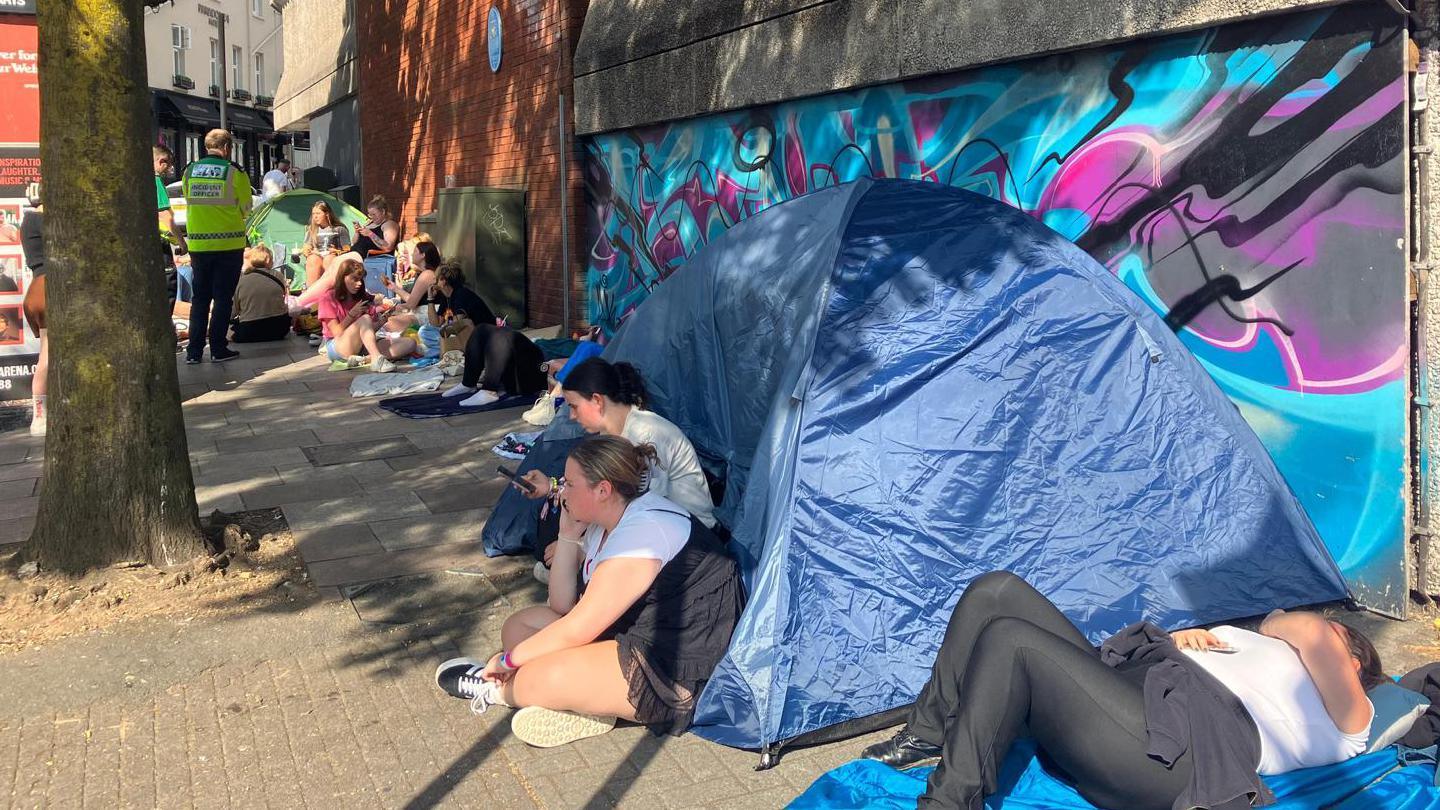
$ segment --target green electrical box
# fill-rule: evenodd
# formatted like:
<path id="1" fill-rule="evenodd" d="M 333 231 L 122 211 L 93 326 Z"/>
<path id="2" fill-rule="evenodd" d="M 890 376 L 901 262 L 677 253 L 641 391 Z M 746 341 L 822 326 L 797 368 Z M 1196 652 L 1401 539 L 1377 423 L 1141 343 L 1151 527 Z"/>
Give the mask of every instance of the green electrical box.
<path id="1" fill-rule="evenodd" d="M 484 299 L 497 314 L 507 317 L 509 324 L 518 328 L 526 325 L 526 244 L 525 191 L 517 189 L 466 187 L 439 190 L 433 237 L 444 259 L 459 261 L 464 268 L 469 285 Z"/>

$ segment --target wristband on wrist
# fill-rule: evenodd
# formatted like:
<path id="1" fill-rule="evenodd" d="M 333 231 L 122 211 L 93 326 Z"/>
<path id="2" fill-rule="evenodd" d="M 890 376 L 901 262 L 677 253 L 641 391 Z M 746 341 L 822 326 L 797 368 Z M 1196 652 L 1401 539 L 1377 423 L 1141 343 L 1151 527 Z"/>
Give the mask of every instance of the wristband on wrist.
<path id="1" fill-rule="evenodd" d="M 499 663 L 501 667 L 509 671 L 514 671 L 518 669 L 518 666 L 514 664 L 509 655 L 508 651 L 502 651 Z"/>

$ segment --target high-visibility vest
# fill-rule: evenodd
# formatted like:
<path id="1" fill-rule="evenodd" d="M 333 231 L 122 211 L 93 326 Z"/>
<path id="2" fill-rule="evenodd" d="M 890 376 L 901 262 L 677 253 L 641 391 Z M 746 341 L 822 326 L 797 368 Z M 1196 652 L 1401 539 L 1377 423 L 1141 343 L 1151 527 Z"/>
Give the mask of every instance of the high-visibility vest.
<path id="1" fill-rule="evenodd" d="M 245 173 L 226 159 L 215 156 L 206 156 L 190 164 L 185 170 L 182 187 L 186 205 L 186 241 L 191 252 L 212 252 L 242 249 L 246 247 L 245 226 L 251 203 L 251 186 Z"/>

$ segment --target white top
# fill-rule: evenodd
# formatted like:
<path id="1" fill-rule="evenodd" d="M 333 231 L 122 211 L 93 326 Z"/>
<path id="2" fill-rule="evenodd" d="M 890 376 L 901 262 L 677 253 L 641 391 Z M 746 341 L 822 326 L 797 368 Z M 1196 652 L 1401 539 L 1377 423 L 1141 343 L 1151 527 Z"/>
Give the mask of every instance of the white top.
<path id="1" fill-rule="evenodd" d="M 1369 728 L 1350 735 L 1340 731 L 1326 710 L 1319 692 L 1295 650 L 1284 641 L 1230 626 L 1220 626 L 1210 630 L 1222 642 L 1237 649 L 1236 653 L 1182 650 L 1236 695 L 1256 723 L 1261 741 L 1260 775 L 1270 775 L 1341 762 L 1364 752 L 1368 742 Z"/>
<path id="2" fill-rule="evenodd" d="M 697 518 L 708 528 L 714 528 L 715 522 L 713 502 L 706 479 L 693 446 L 677 426 L 655 413 L 632 407 L 620 434 L 636 445 L 649 443 L 654 446 L 657 453 L 660 470 L 651 469 L 650 491 L 665 496 Z"/>
<path id="3" fill-rule="evenodd" d="M 262 196 L 267 199 L 293 189 L 293 184 L 287 174 L 277 169 L 271 169 L 262 178 Z"/>
<path id="4" fill-rule="evenodd" d="M 647 492 L 630 503 L 615 528 L 606 536 L 603 527 L 596 525 L 589 526 L 584 537 L 584 557 L 581 570 L 583 582 L 588 583 L 595 568 L 604 561 L 616 558 L 658 559 L 663 566 L 677 555 L 689 539 L 690 523 L 682 507 L 653 492 Z"/>

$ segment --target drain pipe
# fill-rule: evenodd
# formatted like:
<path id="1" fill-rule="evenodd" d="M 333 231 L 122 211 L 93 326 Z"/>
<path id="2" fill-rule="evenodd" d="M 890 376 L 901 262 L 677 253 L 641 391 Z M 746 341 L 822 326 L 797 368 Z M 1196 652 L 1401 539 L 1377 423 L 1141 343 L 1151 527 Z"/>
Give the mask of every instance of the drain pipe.
<path id="1" fill-rule="evenodd" d="M 569 148 L 566 123 L 566 94 L 562 91 L 558 94 L 559 100 L 557 115 L 558 129 L 559 189 L 561 254 L 562 312 L 560 339 L 569 338 L 571 323 L 571 302 L 573 281 L 571 276 L 569 235 L 568 184 L 568 168 Z M 561 29 L 557 34 L 557 82 L 564 84 L 566 14 L 562 5 Z"/>
<path id="2" fill-rule="evenodd" d="M 1420 46 L 1420 57 L 1412 86 L 1414 193 L 1411 200 L 1414 233 L 1410 280 L 1414 294 L 1415 310 L 1412 333 L 1414 342 L 1412 396 L 1412 423 L 1415 433 L 1412 442 L 1411 474 L 1414 485 L 1411 491 L 1414 498 L 1413 522 L 1410 532 L 1416 551 L 1416 575 L 1413 590 L 1425 604 L 1431 602 L 1429 572 L 1433 534 L 1430 504 L 1430 474 L 1427 447 L 1433 429 L 1429 388 L 1428 340 L 1429 336 L 1428 295 L 1431 264 L 1431 246 L 1430 187 L 1433 149 L 1429 137 L 1428 83 L 1431 69 L 1430 30 L 1417 22 L 1409 11 L 1405 10 L 1407 21 L 1419 29 L 1406 34 L 1425 37 L 1425 46 Z"/>

